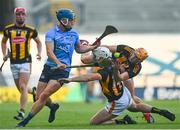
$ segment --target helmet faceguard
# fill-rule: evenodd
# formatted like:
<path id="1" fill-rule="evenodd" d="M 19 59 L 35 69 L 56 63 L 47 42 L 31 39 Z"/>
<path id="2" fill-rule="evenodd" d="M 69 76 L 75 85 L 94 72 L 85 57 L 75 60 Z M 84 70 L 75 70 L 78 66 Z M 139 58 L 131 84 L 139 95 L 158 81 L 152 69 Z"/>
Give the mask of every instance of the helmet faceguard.
<path id="1" fill-rule="evenodd" d="M 108 48 L 104 47 L 99 47 L 94 50 L 92 52 L 94 59 L 101 67 L 106 67 L 112 64 L 112 54 Z"/>
<path id="2" fill-rule="evenodd" d="M 143 48 L 138 48 L 136 49 L 135 49 L 134 53 L 131 53 L 133 54 L 129 57 L 129 61 L 132 63 L 136 63 L 143 62 L 148 56 L 148 52 Z"/>
<path id="3" fill-rule="evenodd" d="M 71 30 L 73 25 L 73 23 L 75 19 L 75 14 L 72 10 L 68 9 L 61 9 L 57 11 L 56 14 L 57 18 L 60 23 L 65 29 L 67 31 Z"/>

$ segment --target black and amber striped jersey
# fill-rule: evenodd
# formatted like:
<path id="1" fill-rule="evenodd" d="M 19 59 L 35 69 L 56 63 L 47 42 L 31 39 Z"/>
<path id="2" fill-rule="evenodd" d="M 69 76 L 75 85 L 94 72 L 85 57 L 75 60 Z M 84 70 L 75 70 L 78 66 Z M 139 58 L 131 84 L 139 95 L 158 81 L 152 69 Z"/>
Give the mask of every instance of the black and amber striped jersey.
<path id="1" fill-rule="evenodd" d="M 24 25 L 23 27 L 19 27 L 15 25 L 17 24 L 11 24 L 7 26 L 6 26 L 3 32 L 4 36 L 8 38 L 9 38 L 10 45 L 11 51 L 10 60 L 12 64 L 27 63 L 25 62 L 30 63 L 32 62 L 32 60 L 30 52 L 30 42 L 32 38 L 36 38 L 38 35 L 36 29 L 28 25 Z"/>
<path id="2" fill-rule="evenodd" d="M 137 75 L 140 71 L 142 67 L 141 63 L 134 64 L 130 62 L 128 58 L 130 57 L 130 56 L 134 51 L 134 49 L 126 45 L 118 45 L 117 48 L 116 52 L 119 52 L 120 54 L 120 56 L 118 60 L 119 62 L 120 60 L 121 64 L 125 64 L 126 68 L 125 69 L 128 73 L 130 78 L 131 78 Z"/>
<path id="3" fill-rule="evenodd" d="M 123 86 L 121 82 L 122 81 L 116 81 L 113 74 L 113 69 L 110 65 L 110 67 L 100 69 L 99 71 L 98 69 L 98 73 L 101 75 L 102 79 L 100 80 L 99 80 L 103 94 L 107 97 L 109 103 L 110 102 L 114 100 L 117 100 L 122 96 L 123 92 Z"/>

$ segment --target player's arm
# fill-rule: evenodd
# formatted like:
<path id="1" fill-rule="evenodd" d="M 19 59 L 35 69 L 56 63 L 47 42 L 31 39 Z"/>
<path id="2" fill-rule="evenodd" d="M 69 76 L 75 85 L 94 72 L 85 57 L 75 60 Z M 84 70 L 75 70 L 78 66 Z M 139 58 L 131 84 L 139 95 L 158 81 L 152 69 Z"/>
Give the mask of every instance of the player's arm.
<path id="1" fill-rule="evenodd" d="M 3 56 L 3 60 L 6 61 L 8 59 L 8 55 L 6 54 L 7 46 L 6 44 L 8 39 L 6 36 L 3 36 L 1 43 L 1 47 Z"/>
<path id="2" fill-rule="evenodd" d="M 76 44 L 75 49 L 77 53 L 85 53 L 93 50 L 100 46 L 100 40 L 99 43 L 91 46 L 87 45 L 83 45 L 79 43 L 80 44 Z"/>
<path id="3" fill-rule="evenodd" d="M 60 62 L 54 53 L 54 37 L 55 39 L 54 35 L 55 37 L 55 32 L 51 31 L 50 31 L 46 33 L 45 38 L 46 50 L 48 58 L 49 58 L 56 64 L 59 69 L 65 69 L 66 67 L 66 65 Z"/>
<path id="4" fill-rule="evenodd" d="M 89 64 L 94 63 L 93 60 L 94 62 L 93 55 L 92 57 L 90 50 L 89 52 L 83 53 L 81 55 L 81 62 L 85 64 Z M 82 40 L 81 38 L 80 43 L 81 45 L 85 46 L 89 46 L 89 42 L 86 40 Z"/>
<path id="5" fill-rule="evenodd" d="M 89 52 L 93 50 L 99 46 L 98 44 L 97 44 L 93 46 L 85 45 L 81 44 L 77 44 L 75 48 L 76 52 L 81 53 L 82 53 L 81 58 L 81 62 L 85 64 L 89 64 L 94 63 L 94 61 L 93 54 L 92 56 Z"/>
<path id="6" fill-rule="evenodd" d="M 3 31 L 3 37 L 1 43 L 1 47 L 3 56 L 3 60 L 6 61 L 8 59 L 9 55 L 9 53 L 8 55 L 6 51 L 7 49 L 7 45 L 6 44 L 9 37 L 7 36 L 9 36 L 9 32 L 7 28 L 6 27 Z"/>
<path id="7" fill-rule="evenodd" d="M 141 101 L 141 99 L 134 95 L 134 82 L 132 78 L 130 80 L 128 72 L 125 72 L 121 73 L 120 74 L 119 69 L 114 69 L 114 74 L 117 81 L 120 80 L 118 81 L 123 81 L 125 85 L 128 89 L 130 92 L 131 96 L 136 103 L 140 103 Z"/>
<path id="8" fill-rule="evenodd" d="M 114 69 L 113 67 L 114 74 L 117 79 L 117 80 L 122 81 L 128 80 L 130 77 L 129 78 L 129 73 L 127 72 L 125 68 L 125 64 L 120 64 L 119 62 L 115 62 L 114 65 Z"/>
<path id="9" fill-rule="evenodd" d="M 95 63 L 95 61 L 93 55 L 90 54 L 90 52 L 85 53 L 81 54 L 81 62 L 85 64 L 88 64 Z"/>
<path id="10" fill-rule="evenodd" d="M 37 51 L 38 51 L 37 55 L 37 59 L 40 60 L 41 59 L 42 45 L 41 41 L 40 41 L 39 37 L 35 37 L 37 38 L 34 38 L 35 43 L 36 41 L 37 47 Z"/>
<path id="11" fill-rule="evenodd" d="M 46 42 L 46 49 L 48 58 L 50 58 L 56 65 L 57 63 L 57 67 L 62 69 L 66 68 L 66 65 L 60 62 L 55 55 L 53 51 L 54 47 L 54 44 L 53 43 L 49 41 L 50 42 Z"/>
<path id="12" fill-rule="evenodd" d="M 125 85 L 128 89 L 130 92 L 132 97 L 134 97 L 134 82 L 132 78 L 124 81 L 123 81 Z"/>
<path id="13" fill-rule="evenodd" d="M 58 79 L 58 81 L 61 85 L 63 83 L 78 82 L 87 82 L 97 80 L 101 80 L 102 78 L 100 74 L 98 73 L 94 73 L 92 74 L 82 75 L 77 77 L 69 78 L 64 78 Z"/>
<path id="14" fill-rule="evenodd" d="M 32 38 L 33 38 L 37 45 L 37 51 L 38 51 L 37 55 L 37 59 L 40 60 L 41 58 L 42 44 L 38 36 L 38 33 L 36 29 L 34 29 L 33 32 Z"/>
<path id="15" fill-rule="evenodd" d="M 118 68 L 114 68 L 114 74 L 118 81 L 124 81 L 128 79 L 129 79 L 129 75 L 128 72 L 124 71 L 126 72 L 120 73 L 120 72 Z"/>

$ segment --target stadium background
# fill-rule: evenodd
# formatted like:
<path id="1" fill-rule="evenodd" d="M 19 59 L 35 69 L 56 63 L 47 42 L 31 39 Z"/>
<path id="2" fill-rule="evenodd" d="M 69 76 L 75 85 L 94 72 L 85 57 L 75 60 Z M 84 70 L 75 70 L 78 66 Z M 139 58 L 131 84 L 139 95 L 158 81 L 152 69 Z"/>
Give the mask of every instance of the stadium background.
<path id="1" fill-rule="evenodd" d="M 30 87 L 36 86 L 42 69 L 43 64 L 46 60 L 46 54 L 44 42 L 44 36 L 46 31 L 57 23 L 55 16 L 55 12 L 58 8 L 65 7 L 73 9 L 77 15 L 77 23 L 75 27 L 80 34 L 80 38 L 93 42 L 104 30 L 106 25 L 112 25 L 119 29 L 119 33 L 117 34 L 109 35 L 102 40 L 102 44 L 115 45 L 122 44 L 126 44 L 133 47 L 144 47 L 149 53 L 149 57 L 143 64 L 142 70 L 139 75 L 135 77 L 135 83 L 136 87 L 135 91 L 136 95 L 147 101 L 151 100 L 155 101 L 156 105 L 162 105 L 162 101 L 166 102 L 168 98 L 169 108 L 171 107 L 170 100 L 175 104 L 175 111 L 180 103 L 180 28 L 180 0 L 102 0 L 90 0 L 31 0 L 27 1 L 23 0 L 1 0 L 0 11 L 0 30 L 2 31 L 5 25 L 13 21 L 13 11 L 14 7 L 21 6 L 26 7 L 28 12 L 28 17 L 26 23 L 30 24 L 36 27 L 39 32 L 39 35 L 42 41 L 43 45 L 42 61 L 36 61 L 36 55 L 35 44 L 32 40 L 31 49 L 33 59 L 32 74 L 29 83 Z M 0 77 L 0 103 L 3 108 L 7 108 L 5 103 L 18 102 L 19 100 L 19 94 L 17 90 L 14 86 L 14 84 L 10 70 L 9 61 L 6 62 Z M 53 100 L 64 102 L 80 102 L 84 100 L 83 95 L 78 83 L 71 83 L 64 87 L 53 96 Z M 93 91 L 94 98 L 100 95 L 100 89 L 97 82 L 95 82 L 95 88 Z M 80 55 L 75 53 L 73 59 L 73 65 L 80 64 Z M 72 69 L 71 76 L 77 75 L 77 69 Z M 0 51 L 0 65 L 2 62 L 2 54 Z M 2 109 L 0 109 L 0 114 L 4 113 Z M 29 94 L 30 102 L 32 98 Z M 92 104 L 92 108 L 97 106 Z M 0 39 L 3 37 L 0 33 Z M 99 101 L 97 98 L 93 101 Z"/>
<path id="2" fill-rule="evenodd" d="M 56 23 L 55 12 L 58 8 L 65 7 L 73 9 L 77 15 L 77 23 L 75 27 L 80 34 L 80 38 L 92 42 L 103 32 L 106 25 L 112 25 L 118 28 L 119 33 L 108 36 L 102 40 L 102 44 L 114 45 L 125 44 L 135 47 L 144 47 L 149 53 L 149 58 L 143 63 L 143 67 L 140 75 L 135 78 L 136 91 L 136 95 L 147 100 L 156 99 L 180 99 L 180 42 L 180 8 L 179 10 L 180 0 L 150 0 L 152 1 L 144 0 L 114 0 L 110 2 L 109 0 L 103 0 L 103 5 L 101 0 L 92 1 L 84 0 L 32 0 L 27 2 L 24 0 L 2 0 L 1 9 L 0 29 L 2 30 L 6 24 L 13 22 L 13 9 L 17 6 L 22 6 L 27 8 L 28 16 L 26 23 L 30 24 L 36 27 L 39 32 L 43 45 L 42 61 L 40 62 L 36 61 L 35 57 L 36 53 L 34 42 L 32 40 L 31 49 L 33 57 L 32 75 L 29 84 L 30 87 L 36 86 L 42 69 L 42 66 L 46 59 L 46 55 L 44 41 L 44 33 Z M 3 68 L 3 72 L 0 75 L 0 85 L 1 83 L 0 92 L 0 102 L 9 101 L 13 100 L 18 101 L 19 96 L 13 82 L 8 61 Z M 54 96 L 55 100 L 66 101 L 83 101 L 78 83 L 73 83 L 67 85 Z M 73 64 L 80 64 L 80 55 L 75 53 L 73 59 Z M 96 88 L 94 91 L 94 96 L 98 95 L 100 90 L 98 85 L 96 83 Z M 77 74 L 77 69 L 72 69 L 71 77 Z M 0 57 L 2 60 L 2 54 L 1 52 Z"/>

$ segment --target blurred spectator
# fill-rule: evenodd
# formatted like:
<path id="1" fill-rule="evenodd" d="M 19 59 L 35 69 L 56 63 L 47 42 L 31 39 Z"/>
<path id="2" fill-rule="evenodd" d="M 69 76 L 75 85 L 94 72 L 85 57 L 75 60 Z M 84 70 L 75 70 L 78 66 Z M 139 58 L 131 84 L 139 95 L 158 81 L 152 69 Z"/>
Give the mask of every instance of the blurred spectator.
<path id="1" fill-rule="evenodd" d="M 100 87 L 98 81 L 90 81 L 88 82 L 79 82 L 79 84 L 83 100 L 84 101 L 87 103 L 91 103 L 90 102 L 98 100 L 98 101 L 103 102 L 105 101 L 104 95 L 102 93 L 99 87 Z M 98 67 L 93 67 L 89 69 L 88 69 L 84 67 L 82 68 L 77 68 L 77 76 L 85 75 L 89 73 L 96 72 L 98 72 L 96 71 L 100 68 Z"/>
<path id="2" fill-rule="evenodd" d="M 85 102 L 89 102 L 87 91 L 87 87 L 88 85 L 87 84 L 89 83 L 85 82 L 79 82 L 80 89 L 81 91 L 82 97 Z M 77 68 L 77 74 L 78 76 L 87 74 L 87 69 L 85 68 Z"/>

